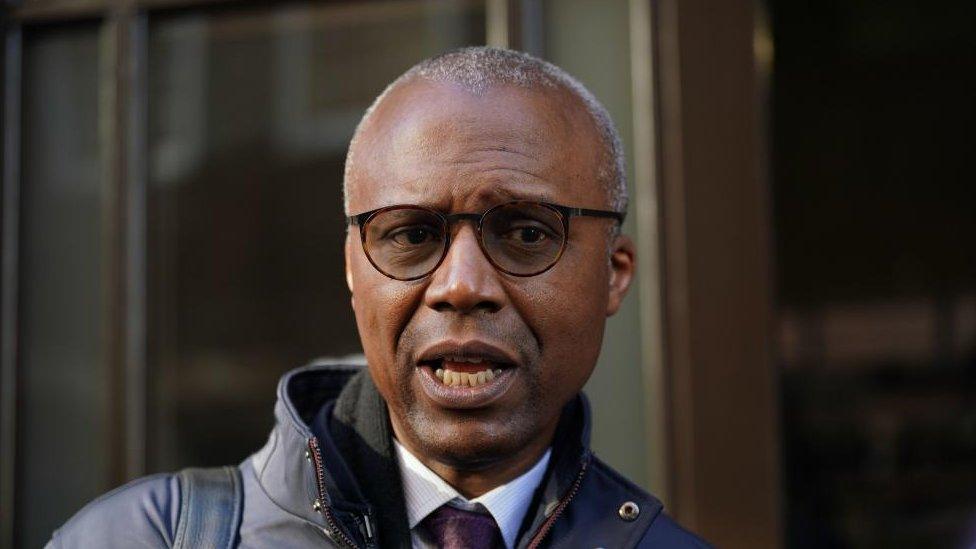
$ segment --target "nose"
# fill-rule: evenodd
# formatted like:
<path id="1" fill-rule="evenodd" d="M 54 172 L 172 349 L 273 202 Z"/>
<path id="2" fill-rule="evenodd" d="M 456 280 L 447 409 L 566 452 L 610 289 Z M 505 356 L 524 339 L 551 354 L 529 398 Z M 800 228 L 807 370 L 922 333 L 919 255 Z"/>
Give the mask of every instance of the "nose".
<path id="1" fill-rule="evenodd" d="M 496 312 L 502 308 L 505 298 L 505 294 L 498 278 L 499 274 L 484 254 L 479 244 L 476 231 L 470 224 L 466 223 L 460 226 L 442 262 L 432 275 L 424 296 L 425 304 L 434 310 L 458 312 L 467 314 L 478 311 Z"/>

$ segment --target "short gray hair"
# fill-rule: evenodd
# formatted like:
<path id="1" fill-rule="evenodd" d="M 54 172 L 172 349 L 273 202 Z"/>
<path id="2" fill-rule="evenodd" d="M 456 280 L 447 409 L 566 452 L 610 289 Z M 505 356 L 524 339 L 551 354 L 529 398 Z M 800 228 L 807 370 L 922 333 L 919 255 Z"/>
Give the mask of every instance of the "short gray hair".
<path id="1" fill-rule="evenodd" d="M 603 147 L 598 173 L 598 177 L 606 193 L 609 206 L 615 211 L 626 212 L 628 198 L 624 153 L 619 134 L 608 112 L 586 87 L 565 71 L 553 64 L 522 52 L 486 46 L 462 48 L 424 60 L 409 69 L 394 81 L 377 97 L 366 111 L 354 133 L 346 160 L 343 191 L 345 212 L 349 214 L 346 187 L 354 161 L 351 153 L 363 130 L 376 108 L 390 92 L 405 83 L 417 78 L 433 81 L 456 84 L 473 93 L 480 94 L 497 85 L 509 85 L 532 89 L 544 88 L 563 89 L 582 102 L 596 127 Z"/>

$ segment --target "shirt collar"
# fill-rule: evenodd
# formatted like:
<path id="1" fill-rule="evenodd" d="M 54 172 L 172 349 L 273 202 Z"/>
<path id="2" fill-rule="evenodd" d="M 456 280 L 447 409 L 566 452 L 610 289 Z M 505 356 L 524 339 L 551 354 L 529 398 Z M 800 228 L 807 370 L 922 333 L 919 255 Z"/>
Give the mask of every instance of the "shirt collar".
<path id="1" fill-rule="evenodd" d="M 547 450 L 535 465 L 517 478 L 476 498 L 468 500 L 426 466 L 399 442 L 393 439 L 400 468 L 409 524 L 411 531 L 429 514 L 446 503 L 469 509 L 480 504 L 492 515 L 500 529 L 507 549 L 514 547 L 520 526 L 531 501 L 534 492 L 544 476 L 551 454 L 551 448 Z"/>

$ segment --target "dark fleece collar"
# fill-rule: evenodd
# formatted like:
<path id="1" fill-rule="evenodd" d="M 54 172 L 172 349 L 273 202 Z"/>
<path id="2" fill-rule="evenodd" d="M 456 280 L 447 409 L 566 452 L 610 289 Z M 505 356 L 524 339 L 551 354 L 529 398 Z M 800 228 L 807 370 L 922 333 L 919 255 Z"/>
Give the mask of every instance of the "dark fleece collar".
<path id="1" fill-rule="evenodd" d="M 325 418 L 329 432 L 357 484 L 362 496 L 370 505 L 378 527 L 378 542 L 381 547 L 411 547 L 410 535 L 399 469 L 393 445 L 393 438 L 386 405 L 367 372 L 363 371 L 352 378 L 337 399 L 330 418 Z"/>

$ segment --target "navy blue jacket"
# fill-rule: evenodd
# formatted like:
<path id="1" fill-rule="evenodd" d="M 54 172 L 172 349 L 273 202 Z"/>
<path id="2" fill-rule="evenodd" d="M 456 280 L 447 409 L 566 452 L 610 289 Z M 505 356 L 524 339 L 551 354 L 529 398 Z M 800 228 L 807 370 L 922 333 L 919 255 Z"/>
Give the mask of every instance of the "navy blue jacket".
<path id="1" fill-rule="evenodd" d="M 279 383 L 275 426 L 265 446 L 240 464 L 244 498 L 238 546 L 260 548 L 343 547 L 411 547 L 406 512 L 385 404 L 367 373 L 357 366 L 313 365 L 288 372 Z M 696 548 L 709 546 L 673 522 L 664 512 L 660 502 L 603 463 L 589 450 L 589 406 L 582 394 L 564 409 L 553 445 L 553 454 L 545 477 L 535 495 L 520 532 L 518 547 Z M 161 474 L 136 480 L 91 502 L 55 533 L 48 547 L 172 547 L 180 511 L 181 486 L 177 475 Z"/>

